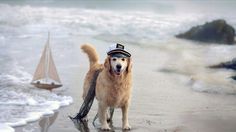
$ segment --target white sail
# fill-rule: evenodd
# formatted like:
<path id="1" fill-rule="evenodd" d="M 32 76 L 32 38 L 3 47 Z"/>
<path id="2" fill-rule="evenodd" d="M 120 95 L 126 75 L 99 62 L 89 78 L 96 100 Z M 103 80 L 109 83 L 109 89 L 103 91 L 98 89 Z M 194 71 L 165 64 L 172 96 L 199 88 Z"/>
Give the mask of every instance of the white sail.
<path id="1" fill-rule="evenodd" d="M 53 59 L 52 56 L 51 51 L 49 46 L 49 58 L 50 62 L 49 60 L 48 74 L 49 78 L 50 78 L 60 83 L 61 83 L 59 76 L 57 72 L 57 70 Z"/>
<path id="2" fill-rule="evenodd" d="M 62 86 L 61 83 L 54 61 L 52 55 L 49 43 L 50 38 L 50 34 L 48 34 L 48 39 L 45 45 L 42 56 L 41 55 L 40 61 L 38 65 L 34 74 L 33 79 L 31 84 L 35 85 L 37 87 L 41 87 L 45 86 L 42 84 L 47 84 L 46 88 L 47 87 L 52 87 L 50 88 Z M 53 86 L 48 86 L 48 85 L 52 85 Z"/>
<path id="3" fill-rule="evenodd" d="M 46 71 L 45 73 L 46 69 L 46 57 L 47 45 L 47 43 L 44 47 L 43 53 L 40 59 L 40 61 L 37 67 L 33 77 L 33 81 L 34 81 L 45 78 L 46 76 Z"/>

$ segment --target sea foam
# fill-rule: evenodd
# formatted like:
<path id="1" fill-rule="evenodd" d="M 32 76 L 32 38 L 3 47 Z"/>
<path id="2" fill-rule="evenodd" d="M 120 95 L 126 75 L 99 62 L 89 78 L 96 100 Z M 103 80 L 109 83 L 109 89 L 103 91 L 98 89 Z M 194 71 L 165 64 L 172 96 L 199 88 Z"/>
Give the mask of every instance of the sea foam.
<path id="1" fill-rule="evenodd" d="M 46 90 L 40 89 L 35 88 L 29 84 L 32 76 L 25 71 L 22 71 L 22 67 L 14 66 L 14 69 L 11 70 L 11 72 L 0 74 L 1 89 L 0 90 L 0 123 L 5 124 L 4 127 L 0 127 L 0 131 L 8 131 L 15 130 L 10 128 L 25 125 L 30 122 L 38 121 L 42 116 L 51 115 L 62 106 L 70 105 L 73 101 L 72 97 L 68 96 L 61 95 L 57 95 L 57 94 Z"/>

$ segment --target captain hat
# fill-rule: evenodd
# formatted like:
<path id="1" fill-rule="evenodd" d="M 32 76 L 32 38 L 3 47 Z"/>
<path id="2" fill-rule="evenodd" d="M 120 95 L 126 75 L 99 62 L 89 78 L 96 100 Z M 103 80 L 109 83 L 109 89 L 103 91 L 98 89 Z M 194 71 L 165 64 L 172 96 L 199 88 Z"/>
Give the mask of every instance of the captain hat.
<path id="1" fill-rule="evenodd" d="M 107 55 L 109 55 L 113 57 L 119 57 L 117 58 L 122 57 L 131 57 L 131 55 L 126 49 L 125 51 L 124 45 L 117 43 L 118 44 L 111 45 L 108 50 L 107 53 Z"/>

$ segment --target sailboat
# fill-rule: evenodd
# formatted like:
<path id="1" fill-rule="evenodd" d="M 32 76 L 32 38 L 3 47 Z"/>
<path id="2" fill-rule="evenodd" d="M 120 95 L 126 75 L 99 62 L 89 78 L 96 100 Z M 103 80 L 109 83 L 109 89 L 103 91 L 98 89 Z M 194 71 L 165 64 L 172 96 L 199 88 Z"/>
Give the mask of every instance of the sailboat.
<path id="1" fill-rule="evenodd" d="M 50 91 L 55 88 L 61 87 L 62 85 L 53 59 L 50 47 L 50 33 L 48 33 L 48 38 L 46 43 L 38 65 L 34 74 L 33 79 L 31 83 L 33 85 L 38 88 L 50 90 Z"/>

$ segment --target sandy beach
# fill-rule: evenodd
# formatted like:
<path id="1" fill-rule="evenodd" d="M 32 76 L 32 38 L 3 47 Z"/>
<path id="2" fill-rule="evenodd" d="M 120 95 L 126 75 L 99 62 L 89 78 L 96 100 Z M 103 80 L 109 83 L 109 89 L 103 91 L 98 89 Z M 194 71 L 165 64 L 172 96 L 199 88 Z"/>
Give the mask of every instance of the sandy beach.
<path id="1" fill-rule="evenodd" d="M 164 55 L 166 51 L 151 47 L 143 47 L 131 45 L 126 45 L 131 51 L 134 63 L 133 70 L 133 88 L 132 101 L 129 113 L 129 119 L 132 126 L 132 131 L 139 132 L 147 131 L 168 132 L 234 132 L 236 128 L 234 124 L 236 120 L 236 115 L 235 113 L 236 107 L 235 95 L 214 94 L 194 91 L 190 82 L 190 77 L 183 74 L 161 72 L 158 70 L 163 63 L 160 54 Z M 52 132 L 56 131 L 61 132 L 76 132 L 78 131 L 68 117 L 68 115 L 75 115 L 78 111 L 79 108 L 82 103 L 82 90 L 83 78 L 88 68 L 88 61 L 85 55 L 81 53 L 79 70 L 75 72 L 74 82 L 68 90 L 68 94 L 72 96 L 75 102 L 71 105 L 60 109 L 56 120 L 48 130 Z M 96 114 L 97 106 L 97 102 L 95 101 L 91 110 L 88 116 L 89 120 L 88 125 L 90 131 L 99 131 L 92 124 L 92 120 Z M 113 121 L 114 131 L 122 131 L 121 126 L 121 113 L 119 109 L 116 109 Z M 99 54 L 105 54 L 100 51 L 106 51 L 106 44 L 102 45 L 101 43 L 98 44 L 93 44 L 97 47 L 105 47 L 99 50 Z M 102 62 L 104 55 L 102 55 L 101 60 Z"/>
<path id="2" fill-rule="evenodd" d="M 157 72 L 158 65 L 161 65 L 160 58 L 156 52 L 161 52 L 156 49 L 127 45 L 132 52 L 134 65 L 133 68 L 133 94 L 131 106 L 129 113 L 130 124 L 132 125 L 133 131 L 141 132 L 146 131 L 171 132 L 232 132 L 236 130 L 234 123 L 236 120 L 236 113 L 235 115 L 236 105 L 235 96 L 216 94 L 202 93 L 193 91 L 188 83 L 190 78 L 188 76 L 167 74 L 161 72 Z M 78 107 L 81 103 L 81 87 L 82 81 L 78 81 L 74 89 L 70 89 L 71 93 L 77 93 L 72 95 L 74 99 L 74 104 L 60 111 L 60 114 L 58 119 L 50 130 L 53 131 L 76 131 L 72 126 L 72 122 L 66 116 L 77 112 Z M 115 131 L 121 131 L 121 114 L 119 109 L 115 111 L 114 121 Z M 95 101 L 93 108 L 89 114 L 89 127 L 92 132 L 96 130 L 92 125 L 92 120 L 95 116 L 97 107 Z M 81 66 L 78 80 L 83 80 L 82 77 L 87 69 L 88 63 L 85 65 Z M 84 57 L 87 63 L 86 57 Z"/>

